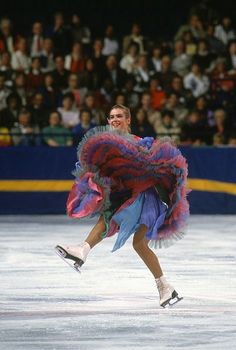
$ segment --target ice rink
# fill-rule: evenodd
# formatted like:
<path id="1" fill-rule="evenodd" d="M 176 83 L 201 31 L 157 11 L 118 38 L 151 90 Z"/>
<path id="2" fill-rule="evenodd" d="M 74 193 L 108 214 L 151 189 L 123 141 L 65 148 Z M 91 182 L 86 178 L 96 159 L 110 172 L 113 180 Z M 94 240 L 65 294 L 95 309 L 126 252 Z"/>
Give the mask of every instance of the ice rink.
<path id="1" fill-rule="evenodd" d="M 106 239 L 92 251 L 83 269 L 82 275 L 77 273 L 60 259 L 53 250 L 54 246 L 59 243 L 80 243 L 85 237 L 95 221 L 76 221 L 63 216 L 1 216 L 0 221 L 0 271 L 1 291 L 0 350 L 19 350 L 50 349 L 67 350 L 125 349 L 130 350 L 145 349 L 172 350 L 177 349 L 232 350 L 236 348 L 236 216 L 192 216 L 186 237 L 170 248 L 157 251 L 166 276 L 184 299 L 179 303 L 170 309 L 159 308 L 158 294 L 153 278 L 133 249 L 130 240 L 121 250 L 110 254 L 115 238 Z"/>

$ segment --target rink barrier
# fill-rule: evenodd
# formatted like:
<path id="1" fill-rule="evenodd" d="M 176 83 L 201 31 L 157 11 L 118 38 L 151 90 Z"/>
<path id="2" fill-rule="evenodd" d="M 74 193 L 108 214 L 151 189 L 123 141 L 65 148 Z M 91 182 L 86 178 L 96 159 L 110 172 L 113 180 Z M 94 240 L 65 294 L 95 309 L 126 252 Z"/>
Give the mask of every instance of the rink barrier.
<path id="1" fill-rule="evenodd" d="M 73 182 L 72 170 L 76 161 L 76 149 L 71 147 L 60 147 L 56 148 L 42 147 L 11 147 L 0 149 L 0 214 L 56 214 L 65 213 L 65 205 L 68 194 Z M 191 213 L 206 214 L 236 214 L 236 148 L 212 148 L 208 147 L 200 148 L 183 147 L 181 150 L 183 154 L 187 159 L 189 166 L 189 175 L 188 184 L 192 191 L 189 195 Z"/>
<path id="2" fill-rule="evenodd" d="M 0 192 L 65 192 L 70 191 L 73 184 L 73 180 L 0 180 Z M 217 181 L 202 179 L 194 179 L 188 178 L 188 187 L 193 190 L 202 191 L 215 192 L 228 193 L 226 194 L 236 195 L 236 184 Z"/>

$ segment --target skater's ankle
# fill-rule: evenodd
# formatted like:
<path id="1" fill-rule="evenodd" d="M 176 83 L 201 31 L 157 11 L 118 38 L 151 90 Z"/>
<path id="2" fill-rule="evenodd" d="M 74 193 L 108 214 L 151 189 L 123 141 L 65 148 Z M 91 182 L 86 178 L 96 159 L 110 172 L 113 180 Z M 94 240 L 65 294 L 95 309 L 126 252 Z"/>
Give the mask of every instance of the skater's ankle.
<path id="1" fill-rule="evenodd" d="M 154 279 L 156 280 L 155 281 L 157 284 L 162 283 L 167 283 L 166 279 L 163 274 L 159 277 Z"/>

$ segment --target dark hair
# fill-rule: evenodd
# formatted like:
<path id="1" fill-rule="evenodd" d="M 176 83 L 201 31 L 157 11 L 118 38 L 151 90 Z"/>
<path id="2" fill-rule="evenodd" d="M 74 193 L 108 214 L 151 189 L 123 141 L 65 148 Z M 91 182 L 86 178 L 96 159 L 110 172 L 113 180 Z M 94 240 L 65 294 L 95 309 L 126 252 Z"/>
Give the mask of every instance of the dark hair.
<path id="1" fill-rule="evenodd" d="M 73 93 L 69 93 L 71 92 L 64 94 L 62 100 L 64 100 L 68 98 L 70 98 L 73 102 L 75 99 Z"/>
<path id="2" fill-rule="evenodd" d="M 168 115 L 169 117 L 173 119 L 174 117 L 175 116 L 173 111 L 171 110 L 166 110 L 168 109 L 164 110 L 163 110 L 161 114 L 162 114 L 162 119 L 163 117 Z"/>
<path id="3" fill-rule="evenodd" d="M 60 112 L 57 110 L 51 110 L 49 114 L 49 120 L 51 116 L 53 113 L 56 113 L 58 116 L 61 122 L 62 118 L 62 116 Z"/>
<path id="4" fill-rule="evenodd" d="M 86 108 L 84 108 L 80 110 L 80 118 L 83 113 L 88 113 L 90 115 L 90 119 L 92 119 L 92 114 L 90 110 Z"/>

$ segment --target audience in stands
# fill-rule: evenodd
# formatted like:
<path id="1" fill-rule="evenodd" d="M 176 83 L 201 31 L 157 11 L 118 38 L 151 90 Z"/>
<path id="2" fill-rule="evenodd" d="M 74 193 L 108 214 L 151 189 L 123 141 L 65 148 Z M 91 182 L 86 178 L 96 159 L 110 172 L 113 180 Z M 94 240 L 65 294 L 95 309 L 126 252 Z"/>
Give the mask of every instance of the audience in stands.
<path id="1" fill-rule="evenodd" d="M 97 125 L 105 125 L 107 121 L 107 113 L 113 104 L 124 104 L 131 108 L 133 119 L 131 131 L 140 136 L 170 135 L 180 145 L 213 145 L 218 147 L 224 145 L 236 146 L 236 33 L 231 18 L 223 15 L 217 23 L 211 8 L 203 13 L 191 11 L 188 22 L 177 29 L 175 37 L 171 40 L 166 41 L 156 37 L 148 37 L 137 22 L 131 23 L 130 32 L 120 38 L 116 37 L 116 28 L 112 22 L 106 25 L 104 37 L 100 37 L 87 26 L 86 21 L 76 12 L 67 20 L 61 12 L 54 13 L 52 26 L 43 21 L 32 22 L 27 35 L 17 28 L 9 17 L 0 18 L 0 146 L 19 145 L 28 145 L 69 146 L 78 143 L 86 131 Z"/>

